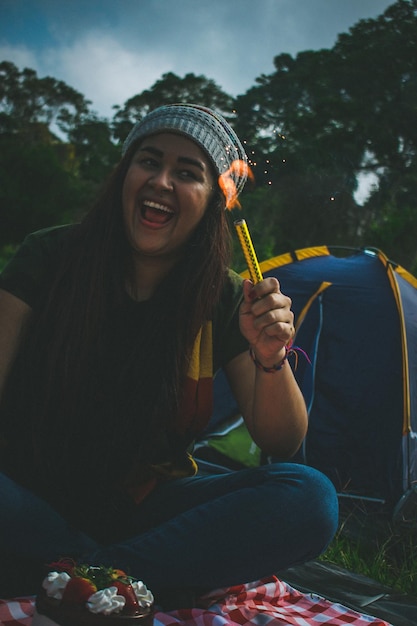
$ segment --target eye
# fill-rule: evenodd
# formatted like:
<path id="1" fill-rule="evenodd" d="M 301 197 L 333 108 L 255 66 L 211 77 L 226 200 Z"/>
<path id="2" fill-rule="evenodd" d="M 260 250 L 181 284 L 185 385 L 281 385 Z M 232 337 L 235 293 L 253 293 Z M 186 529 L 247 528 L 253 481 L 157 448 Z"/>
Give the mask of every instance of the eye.
<path id="1" fill-rule="evenodd" d="M 180 170 L 179 172 L 179 176 L 185 179 L 190 178 L 195 178 L 193 173 L 191 171 L 187 170 Z"/>
<path id="2" fill-rule="evenodd" d="M 191 169 L 181 169 L 179 170 L 178 171 L 178 175 L 181 180 L 190 180 L 195 181 L 200 180 L 200 175 Z"/>
<path id="3" fill-rule="evenodd" d="M 139 149 L 133 157 L 132 163 L 146 169 L 151 169 L 155 168 L 159 166 L 159 160 L 158 156 L 151 153 L 145 150 L 141 150 Z"/>
<path id="4" fill-rule="evenodd" d="M 159 164 L 158 160 L 153 157 L 149 156 L 143 156 L 138 159 L 138 163 L 143 166 L 147 168 L 155 168 L 159 166 Z"/>

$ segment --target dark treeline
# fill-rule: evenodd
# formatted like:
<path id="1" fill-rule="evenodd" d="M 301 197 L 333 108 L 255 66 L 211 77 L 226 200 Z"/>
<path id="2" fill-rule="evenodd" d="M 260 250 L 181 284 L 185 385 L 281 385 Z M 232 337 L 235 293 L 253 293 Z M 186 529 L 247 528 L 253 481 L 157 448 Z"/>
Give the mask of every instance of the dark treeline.
<path id="1" fill-rule="evenodd" d="M 285 53 L 274 58 L 274 73 L 260 76 L 247 92 L 235 98 L 222 91 L 215 82 L 201 75 L 187 74 L 182 78 L 172 73 L 165 74 L 149 89 L 114 107 L 113 119 L 104 119 L 95 113 L 84 96 L 62 82 L 50 77 L 39 78 L 34 70 L 26 68 L 21 71 L 11 62 L 0 62 L 0 249 L 6 250 L 19 243 L 28 232 L 54 224 L 77 220 L 89 207 L 99 188 L 119 158 L 121 142 L 135 121 L 160 104 L 181 101 L 198 103 L 221 111 L 231 122 L 246 145 L 257 184 L 244 191 L 242 203 L 260 259 L 309 245 L 366 246 L 381 248 L 390 258 L 417 273 L 417 0 L 397 0 L 377 19 L 360 20 L 347 34 L 341 34 L 332 49 L 300 52 L 295 58 Z M 359 180 L 378 180 L 365 200 L 356 202 Z M 243 269 L 244 265 L 237 249 L 236 268 Z"/>

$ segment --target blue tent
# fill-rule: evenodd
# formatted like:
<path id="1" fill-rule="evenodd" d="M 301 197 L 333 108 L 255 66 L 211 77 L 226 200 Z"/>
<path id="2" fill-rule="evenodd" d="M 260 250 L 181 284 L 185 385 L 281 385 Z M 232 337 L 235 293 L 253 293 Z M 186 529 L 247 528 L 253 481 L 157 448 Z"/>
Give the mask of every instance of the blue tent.
<path id="1" fill-rule="evenodd" d="M 296 375 L 307 403 L 309 414 L 308 434 L 296 460 L 318 468 L 332 480 L 341 496 L 373 500 L 383 503 L 401 515 L 408 501 L 417 501 L 417 279 L 401 267 L 391 261 L 378 249 L 351 250 L 348 256 L 341 256 L 341 250 L 323 246 L 303 249 L 275 257 L 260 264 L 264 276 L 276 276 L 280 282 L 282 290 L 292 298 L 297 330 L 295 343 L 308 353 L 312 364 L 299 357 Z M 220 376 L 215 388 L 215 413 L 211 427 L 233 412 L 224 379 Z"/>

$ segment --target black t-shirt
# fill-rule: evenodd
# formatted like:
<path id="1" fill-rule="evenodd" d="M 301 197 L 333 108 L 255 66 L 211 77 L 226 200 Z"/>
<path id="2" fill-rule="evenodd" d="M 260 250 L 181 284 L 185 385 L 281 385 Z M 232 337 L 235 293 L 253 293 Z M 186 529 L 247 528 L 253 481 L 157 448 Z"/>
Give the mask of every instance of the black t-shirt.
<path id="1" fill-rule="evenodd" d="M 106 485 L 99 487 L 100 476 L 93 477 L 95 450 L 99 450 L 106 438 L 114 438 L 113 460 L 115 468 L 115 477 L 126 463 L 130 454 L 128 433 L 123 432 L 123 416 L 133 408 L 127 404 L 128 390 L 136 382 L 129 364 L 142 353 L 138 347 L 152 325 L 155 303 L 151 300 L 144 302 L 136 302 L 126 295 L 120 305 L 109 314 L 107 322 L 106 342 L 100 346 L 100 353 L 94 361 L 89 378 L 85 383 L 83 413 L 78 439 L 74 439 L 74 484 L 83 480 L 82 459 L 91 458 L 92 467 L 85 468 L 87 493 L 97 487 L 97 497 L 102 499 Z M 63 226 L 39 231 L 28 236 L 13 258 L 4 269 L 0 277 L 0 287 L 24 301 L 35 311 L 42 309 L 44 297 L 51 285 L 74 226 Z M 27 407 L 23 410 L 14 410 L 14 403 L 24 407 L 24 387 L 18 373 L 13 379 L 13 388 L 8 395 L 7 413 L 0 428 L 9 444 L 9 448 L 0 460 L 0 466 L 14 478 L 36 490 L 66 514 L 67 503 L 63 503 L 58 492 L 59 475 L 37 478 L 37 471 L 29 452 L 31 444 L 30 430 L 32 426 Z M 242 297 L 242 279 L 234 271 L 229 271 L 220 302 L 213 315 L 213 373 L 247 348 L 247 342 L 239 331 L 238 310 Z M 164 450 L 170 451 L 161 440 L 155 450 L 149 450 L 150 462 L 164 462 Z M 45 437 L 50 438 L 52 447 L 59 449 L 61 439 L 66 437 L 66 432 L 46 433 Z M 97 506 L 93 507 L 92 520 L 97 518 Z M 118 445 L 118 434 L 121 441 L 127 441 L 126 445 Z M 86 517 L 88 503 L 83 502 Z M 72 507 L 70 494 L 67 507 Z M 157 381 L 150 381 L 150 385 L 158 385 Z M 4 411 L 0 407 L 0 419 Z"/>

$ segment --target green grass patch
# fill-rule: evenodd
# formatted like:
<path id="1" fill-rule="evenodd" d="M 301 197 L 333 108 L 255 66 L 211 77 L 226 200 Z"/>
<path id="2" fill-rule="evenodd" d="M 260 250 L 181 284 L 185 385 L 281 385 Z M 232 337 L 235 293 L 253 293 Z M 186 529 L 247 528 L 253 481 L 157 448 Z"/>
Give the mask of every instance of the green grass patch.
<path id="1" fill-rule="evenodd" d="M 334 539 L 325 553 L 321 558 L 322 561 L 336 564 L 352 572 L 366 576 L 390 588 L 410 595 L 417 596 L 417 529 L 394 528 L 388 523 L 379 526 L 371 524 L 362 528 L 362 532 L 350 532 L 343 522 Z"/>

